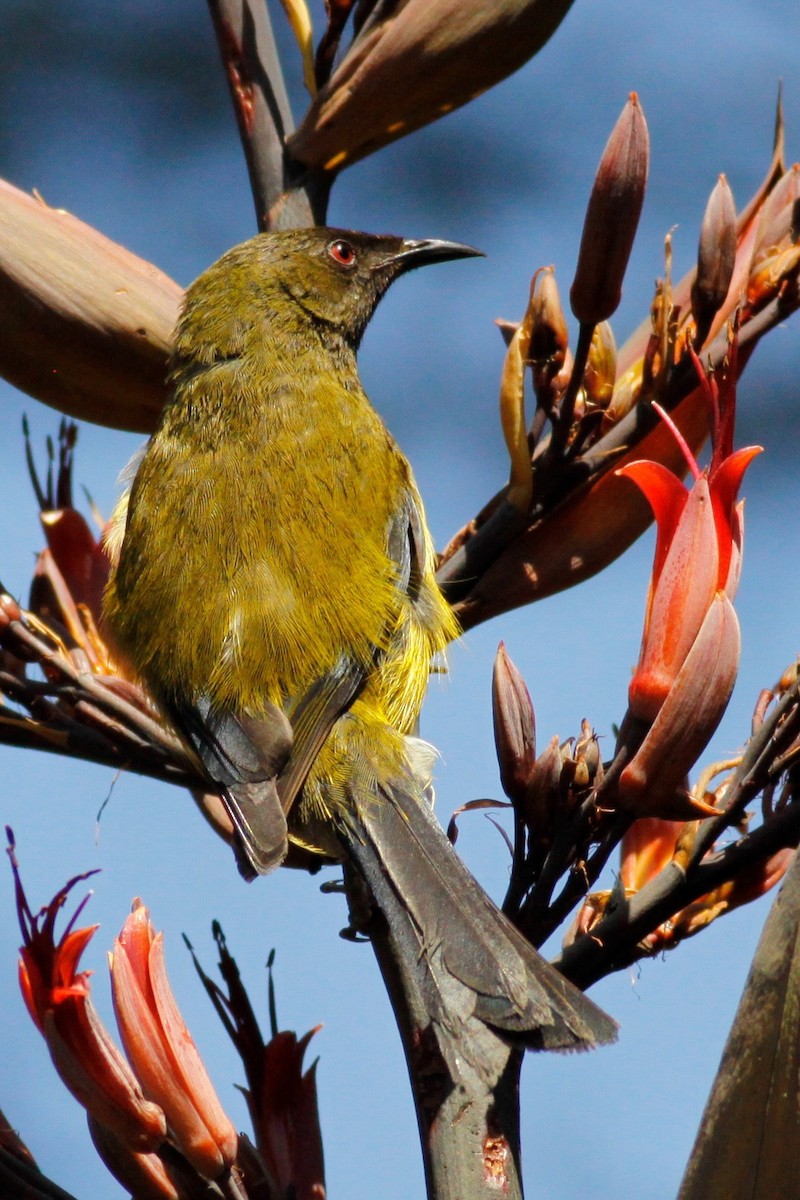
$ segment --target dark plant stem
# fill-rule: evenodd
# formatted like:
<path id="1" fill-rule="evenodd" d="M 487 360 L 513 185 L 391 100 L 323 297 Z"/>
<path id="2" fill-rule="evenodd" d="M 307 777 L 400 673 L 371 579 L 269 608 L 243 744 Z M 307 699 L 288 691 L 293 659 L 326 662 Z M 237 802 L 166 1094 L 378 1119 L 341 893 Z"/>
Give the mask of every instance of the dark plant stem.
<path id="1" fill-rule="evenodd" d="M 585 862 L 573 867 L 561 891 L 542 915 L 535 929 L 535 944 L 540 947 L 568 916 L 575 906 L 592 888 L 633 820 L 629 815 L 620 813 L 598 846 Z"/>
<path id="2" fill-rule="evenodd" d="M 330 180 L 298 168 L 288 156 L 285 147 L 286 138 L 294 130 L 294 122 L 268 11 L 265 0 L 208 0 L 247 165 L 259 229 L 263 231 L 325 223 Z"/>
<path id="3" fill-rule="evenodd" d="M 428 1200 L 490 1200 L 501 1194 L 505 1200 L 522 1200 L 519 1136 L 519 1078 L 523 1054 L 474 1017 L 435 1030 L 420 985 L 420 976 L 407 952 L 409 913 L 400 903 L 389 915 L 378 909 L 362 880 L 349 871 L 346 876 L 348 896 L 358 929 L 369 936 L 395 1015 L 406 1058 L 417 1116 L 426 1178 Z"/>
<path id="4" fill-rule="evenodd" d="M 554 422 L 550 450 L 556 460 L 560 460 L 566 446 L 573 420 L 575 404 L 584 376 L 590 352 L 595 325 L 591 323 L 581 322 L 572 371 L 567 389 L 560 403 L 558 415 Z"/>
<path id="5" fill-rule="evenodd" d="M 0 1195 L 15 1200 L 75 1200 L 74 1196 L 43 1175 L 35 1164 L 26 1162 L 0 1146 Z"/>
<path id="6" fill-rule="evenodd" d="M 704 861 L 688 873 L 677 862 L 671 862 L 649 883 L 629 899 L 620 898 L 617 907 L 592 928 L 591 933 L 580 938 L 553 960 L 553 965 L 578 986 L 585 989 L 602 978 L 648 955 L 648 949 L 642 943 L 648 935 L 686 906 L 720 885 L 735 878 L 747 868 L 764 861 L 774 852 L 785 847 L 796 847 L 800 838 L 800 803 L 795 802 L 777 814 L 768 822 Z"/>

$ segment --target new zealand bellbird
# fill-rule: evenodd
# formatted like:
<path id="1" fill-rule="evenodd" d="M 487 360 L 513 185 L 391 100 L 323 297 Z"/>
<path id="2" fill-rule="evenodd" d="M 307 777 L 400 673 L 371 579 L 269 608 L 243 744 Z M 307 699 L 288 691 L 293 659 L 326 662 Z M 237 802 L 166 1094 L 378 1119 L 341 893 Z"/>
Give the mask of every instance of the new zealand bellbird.
<path id="1" fill-rule="evenodd" d="M 264 873 L 283 861 L 288 835 L 306 847 L 355 864 L 389 921 L 405 919 L 411 936 L 410 958 L 422 966 L 434 1016 L 447 1021 L 455 1008 L 537 1047 L 574 1047 L 613 1039 L 615 1025 L 549 966 L 500 913 L 461 863 L 428 809 L 433 750 L 413 735 L 433 658 L 458 631 L 434 578 L 431 542 L 412 472 L 362 390 L 355 353 L 375 306 L 394 279 L 417 266 L 479 253 L 460 244 L 315 228 L 260 235 L 228 252 L 190 287 L 176 334 L 168 402 L 139 467 L 120 523 L 121 553 L 107 593 L 107 619 L 119 649 L 196 753 L 231 817 L 244 873 Z"/>

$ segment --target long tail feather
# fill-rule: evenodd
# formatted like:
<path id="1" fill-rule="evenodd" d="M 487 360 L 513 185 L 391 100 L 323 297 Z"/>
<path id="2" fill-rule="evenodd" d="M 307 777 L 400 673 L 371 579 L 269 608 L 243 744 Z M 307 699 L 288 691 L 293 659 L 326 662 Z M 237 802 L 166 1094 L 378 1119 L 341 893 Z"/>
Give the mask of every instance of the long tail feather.
<path id="1" fill-rule="evenodd" d="M 367 883 L 393 931 L 401 931 L 405 969 L 416 974 L 434 1021 L 450 1026 L 471 1016 L 533 1049 L 579 1049 L 616 1040 L 617 1024 L 549 964 L 496 907 L 457 856 L 426 803 L 404 789 L 396 788 L 379 798 L 353 804 L 339 817 L 339 833 L 348 853 Z"/>

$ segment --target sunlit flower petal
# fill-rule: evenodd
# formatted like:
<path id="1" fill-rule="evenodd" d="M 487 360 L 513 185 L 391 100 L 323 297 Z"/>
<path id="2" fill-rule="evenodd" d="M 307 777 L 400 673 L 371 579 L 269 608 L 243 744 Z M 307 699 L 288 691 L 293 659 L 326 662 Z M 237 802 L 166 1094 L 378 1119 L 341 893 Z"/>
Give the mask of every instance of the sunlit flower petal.
<path id="1" fill-rule="evenodd" d="M 163 1107 L 171 1134 L 188 1161 L 206 1178 L 215 1178 L 235 1161 L 238 1140 L 236 1131 L 222 1109 L 194 1043 L 178 1011 L 166 977 L 161 936 L 154 934 L 146 908 L 137 902 L 116 942 L 110 966 L 115 1010 L 125 1050 L 146 1094 Z"/>

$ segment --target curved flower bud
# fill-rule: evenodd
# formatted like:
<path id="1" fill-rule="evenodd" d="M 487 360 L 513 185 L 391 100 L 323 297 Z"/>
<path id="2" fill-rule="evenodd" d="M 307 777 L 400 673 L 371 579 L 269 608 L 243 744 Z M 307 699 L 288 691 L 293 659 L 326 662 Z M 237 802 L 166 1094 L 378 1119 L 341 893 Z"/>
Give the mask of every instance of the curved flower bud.
<path id="1" fill-rule="evenodd" d="M 495 742 L 503 791 L 518 806 L 523 806 L 530 784 L 536 755 L 535 738 L 535 717 L 530 695 L 521 674 L 508 655 L 504 643 L 500 642 L 495 659 L 492 686 L 492 705 Z"/>
<path id="2" fill-rule="evenodd" d="M 171 1135 L 186 1159 L 206 1178 L 216 1178 L 235 1161 L 238 1143 L 237 1132 L 224 1112 L 192 1038 L 177 1007 L 167 979 L 163 950 L 163 935 L 154 933 L 146 907 L 136 901 L 111 955 L 111 979 L 116 1017 L 126 1053 L 146 1094 L 163 1108 Z"/>
<path id="3" fill-rule="evenodd" d="M 696 344 L 702 345 L 707 336 L 714 318 L 726 300 L 734 274 L 737 247 L 736 216 L 733 196 L 725 175 L 721 174 L 709 198 L 702 222 L 698 247 L 697 272 L 691 288 L 691 306 L 696 328 Z"/>
<path id="4" fill-rule="evenodd" d="M 606 320 L 595 327 L 589 352 L 583 384 L 586 396 L 587 407 L 606 410 L 611 401 L 616 380 L 617 354 L 616 343 L 611 325 Z"/>
<path id="5" fill-rule="evenodd" d="M 107 1127 L 102 1125 L 89 1114 L 88 1119 L 89 1132 L 96 1150 L 108 1169 L 136 1200 L 182 1200 L 186 1192 L 180 1192 L 170 1178 L 163 1161 L 157 1154 L 150 1152 L 133 1152 Z"/>
<path id="6" fill-rule="evenodd" d="M 639 812 L 666 817 L 690 819 L 715 813 L 712 807 L 684 793 L 683 781 L 715 730 L 727 706 L 737 676 L 740 651 L 739 625 L 732 605 L 725 594 L 718 594 L 713 600 L 683 664 L 631 762 L 622 772 L 617 786 L 621 806 Z M 621 742 L 631 727 L 627 721 L 621 730 Z"/>

